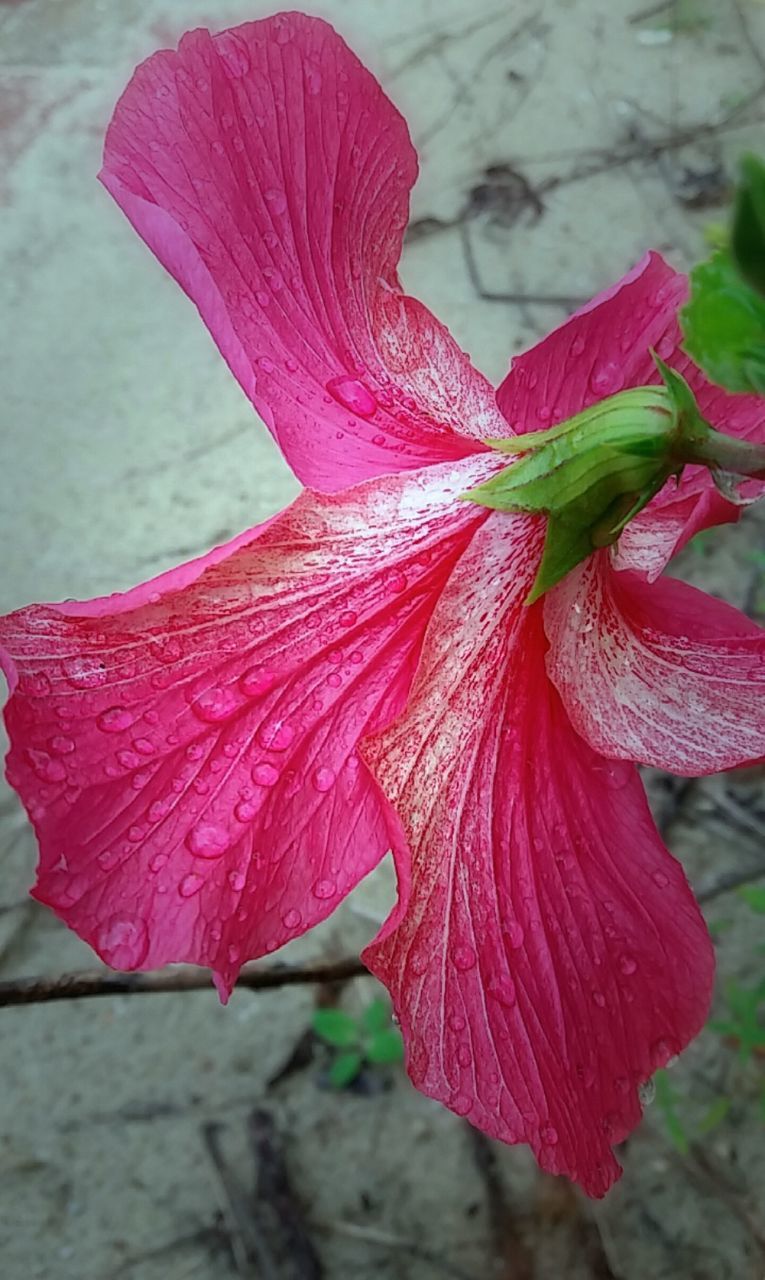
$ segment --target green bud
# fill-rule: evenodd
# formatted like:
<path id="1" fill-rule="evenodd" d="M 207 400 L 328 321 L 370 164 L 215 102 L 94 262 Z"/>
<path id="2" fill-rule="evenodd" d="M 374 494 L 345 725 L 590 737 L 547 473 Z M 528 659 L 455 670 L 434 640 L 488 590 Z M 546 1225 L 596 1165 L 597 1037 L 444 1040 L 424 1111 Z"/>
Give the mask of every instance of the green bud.
<path id="1" fill-rule="evenodd" d="M 678 478 L 687 462 L 699 462 L 717 471 L 746 475 L 765 475 L 765 449 L 722 435 L 706 423 L 684 378 L 654 356 L 665 384 L 628 390 L 606 399 L 552 429 L 486 442 L 502 453 L 514 454 L 515 460 L 492 479 L 461 496 L 471 501 L 496 510 L 547 514 L 548 522 L 542 561 L 527 602 L 531 604 L 595 550 L 615 543 L 625 527 L 675 474 Z"/>

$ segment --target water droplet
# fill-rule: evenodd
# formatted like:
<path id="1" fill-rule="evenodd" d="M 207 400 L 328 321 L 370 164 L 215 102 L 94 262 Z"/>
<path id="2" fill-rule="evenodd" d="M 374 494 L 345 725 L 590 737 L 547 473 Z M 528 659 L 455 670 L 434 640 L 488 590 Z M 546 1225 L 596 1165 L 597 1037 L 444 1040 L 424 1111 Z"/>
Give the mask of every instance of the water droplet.
<path id="1" fill-rule="evenodd" d="M 595 394 L 603 396 L 614 394 L 624 387 L 624 374 L 621 366 L 614 362 L 607 362 L 594 368 L 590 378 L 590 387 Z"/>
<path id="2" fill-rule="evenodd" d="M 143 737 L 139 737 L 134 740 L 132 745 L 135 750 L 142 755 L 147 756 L 153 755 L 157 749 L 150 739 Z"/>
<path id="3" fill-rule="evenodd" d="M 235 870 L 232 870 L 228 876 L 229 883 L 234 891 L 239 892 L 244 889 L 246 881 L 246 877 L 244 872 Z"/>
<path id="4" fill-rule="evenodd" d="M 116 752 L 116 759 L 122 767 L 130 770 L 138 768 L 142 762 L 142 758 L 135 752 L 128 749 L 122 749 Z"/>
<path id="5" fill-rule="evenodd" d="M 310 63 L 306 63 L 304 68 L 307 87 L 310 95 L 315 96 L 320 93 L 322 85 L 322 75 L 318 68 Z"/>
<path id="6" fill-rule="evenodd" d="M 547 1125 L 540 1130 L 540 1137 L 543 1144 L 552 1146 L 557 1144 L 559 1140 L 559 1136 L 557 1130 L 551 1125 Z"/>
<path id="7" fill-rule="evenodd" d="M 185 898 L 189 898 L 198 893 L 205 883 L 204 877 L 194 873 L 190 873 L 183 878 L 179 884 L 178 891 L 181 897 Z"/>
<path id="8" fill-rule="evenodd" d="M 236 964 L 239 960 L 241 952 L 239 947 L 234 944 L 230 944 L 227 950 L 228 959 L 231 964 Z"/>
<path id="9" fill-rule="evenodd" d="M 516 1002 L 516 989 L 513 981 L 509 976 L 504 978 L 490 982 L 486 993 L 500 1004 L 506 1008 L 512 1008 Z"/>
<path id="10" fill-rule="evenodd" d="M 166 866 L 169 859 L 169 855 L 161 851 L 152 858 L 149 865 L 152 872 L 156 873 Z"/>
<path id="11" fill-rule="evenodd" d="M 192 710 L 198 719 L 206 723 L 219 723 L 228 719 L 241 708 L 241 703 L 234 690 L 228 686 L 213 686 L 197 696 L 192 703 Z"/>
<path id="12" fill-rule="evenodd" d="M 101 687 L 106 683 L 108 676 L 105 664 L 102 660 L 91 657 L 78 656 L 64 661 L 62 665 L 65 677 L 70 684 L 76 688 L 83 689 L 89 689 Z"/>
<path id="13" fill-rule="evenodd" d="M 405 590 L 407 584 L 407 580 L 405 574 L 398 570 L 392 570 L 386 576 L 384 580 L 384 585 L 386 590 L 394 594 L 398 594 Z"/>
<path id="14" fill-rule="evenodd" d="M 119 859 L 119 855 L 113 850 L 108 849 L 99 853 L 97 857 L 97 861 L 102 868 L 106 870 L 112 869 L 117 863 Z"/>
<path id="15" fill-rule="evenodd" d="M 354 610 L 348 610 L 341 613 L 339 620 L 339 625 L 346 628 L 354 626 L 356 624 L 358 615 Z"/>
<path id="16" fill-rule="evenodd" d="M 619 969 L 622 974 L 626 976 L 630 976 L 634 974 L 638 968 L 637 961 L 631 955 L 625 954 L 619 958 Z"/>
<path id="17" fill-rule="evenodd" d="M 75 742 L 69 737 L 57 735 L 51 738 L 48 745 L 53 752 L 60 755 L 68 755 L 75 751 Z"/>
<path id="18" fill-rule="evenodd" d="M 372 418 L 377 409 L 377 401 L 365 385 L 356 379 L 345 376 L 332 379 L 326 384 L 327 391 L 344 407 L 364 419 Z"/>
<path id="19" fill-rule="evenodd" d="M 594 1004 L 599 1008 L 605 1007 L 606 1001 L 605 997 L 602 991 L 596 989 L 592 991 L 592 999 Z"/>
<path id="20" fill-rule="evenodd" d="M 282 920 L 284 927 L 290 930 L 297 929 L 301 923 L 302 919 L 301 913 L 295 909 L 290 909 L 283 915 Z"/>
<path id="21" fill-rule="evenodd" d="M 195 857 L 211 859 L 218 858 L 226 851 L 230 844 L 229 832 L 221 825 L 208 821 L 203 821 L 187 833 L 185 842 L 189 850 Z"/>
<path id="22" fill-rule="evenodd" d="M 282 190 L 275 188 L 269 188 L 264 193 L 265 200 L 272 212 L 278 215 L 283 214 L 287 208 L 287 203 L 285 195 Z"/>
<path id="23" fill-rule="evenodd" d="M 516 921 L 509 921 L 504 928 L 504 933 L 511 949 L 518 950 L 523 944 L 525 935 L 522 926 Z"/>
<path id="24" fill-rule="evenodd" d="M 242 692 L 249 698 L 255 698 L 263 696 L 273 688 L 276 682 L 276 674 L 268 669 L 253 667 L 242 674 L 239 683 Z"/>
<path id="25" fill-rule="evenodd" d="M 573 341 L 570 348 L 572 356 L 578 356 L 582 354 L 585 348 L 585 339 L 579 334 Z"/>
<path id="26" fill-rule="evenodd" d="M 460 944 L 455 948 L 452 956 L 453 962 L 456 968 L 462 971 L 467 971 L 471 969 L 475 966 L 477 957 L 473 948 L 467 944 Z"/>
<path id="27" fill-rule="evenodd" d="M 327 879 L 320 879 L 315 884 L 313 888 L 313 893 L 315 897 L 321 900 L 328 900 L 334 897 L 337 892 L 337 887 L 334 881 Z"/>
<path id="28" fill-rule="evenodd" d="M 295 732 L 293 728 L 282 720 L 278 719 L 262 725 L 258 732 L 258 739 L 262 746 L 267 749 L 279 752 L 287 750 L 293 742 L 295 737 Z"/>
<path id="29" fill-rule="evenodd" d="M 386 444 L 386 439 L 384 435 L 377 433 L 372 438 L 372 444 L 378 447 L 382 447 Z"/>
<path id="30" fill-rule="evenodd" d="M 279 771 L 271 764 L 267 762 L 261 762 L 254 767 L 251 774 L 253 780 L 257 785 L 265 787 L 273 787 L 278 781 L 280 776 Z"/>
<path id="31" fill-rule="evenodd" d="M 66 768 L 60 760 L 52 759 L 50 755 L 46 752 L 30 748 L 25 753 L 27 759 L 36 774 L 42 781 L 53 782 L 60 782 L 66 779 Z"/>
<path id="32" fill-rule="evenodd" d="M 321 793 L 327 792 L 334 786 L 336 779 L 336 774 L 331 768 L 325 767 L 319 767 L 314 772 L 312 780 L 315 790 Z"/>
<path id="33" fill-rule="evenodd" d="M 669 884 L 669 879 L 667 875 L 660 871 L 654 872 L 652 877 L 655 884 L 660 888 L 666 888 Z"/>
<path id="34" fill-rule="evenodd" d="M 127 915 L 118 914 L 113 916 L 99 929 L 97 937 L 97 949 L 105 963 L 116 969 L 135 969 L 143 962 L 148 951 L 149 942 L 147 926 L 143 921 Z"/>
<path id="35" fill-rule="evenodd" d="M 257 816 L 258 810 L 257 806 L 246 800 L 240 802 L 235 806 L 234 815 L 239 822 L 245 823 L 249 823 Z"/>
<path id="36" fill-rule="evenodd" d="M 466 1068 L 470 1066 L 472 1062 L 472 1055 L 468 1046 L 462 1043 L 457 1050 L 457 1062 L 461 1067 Z"/>
<path id="37" fill-rule="evenodd" d="M 458 1033 L 464 1030 L 466 1025 L 466 1020 L 462 1015 L 456 1014 L 452 1014 L 448 1019 L 448 1024 L 451 1030 Z"/>
<path id="38" fill-rule="evenodd" d="M 449 1101 L 449 1108 L 457 1115 L 461 1117 L 467 1116 L 471 1110 L 473 1105 L 472 1099 L 467 1094 L 457 1094 Z"/>
<path id="39" fill-rule="evenodd" d="M 338 673 L 334 672 L 327 677 L 327 684 L 333 688 L 339 688 L 342 683 L 342 678 Z"/>

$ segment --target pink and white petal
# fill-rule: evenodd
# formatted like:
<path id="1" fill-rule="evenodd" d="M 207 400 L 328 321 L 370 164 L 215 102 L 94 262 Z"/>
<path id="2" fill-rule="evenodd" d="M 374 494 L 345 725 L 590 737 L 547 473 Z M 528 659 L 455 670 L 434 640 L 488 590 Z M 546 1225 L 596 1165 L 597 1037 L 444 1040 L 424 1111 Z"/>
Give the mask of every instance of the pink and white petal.
<path id="1" fill-rule="evenodd" d="M 144 240 L 195 303 L 230 367 L 303 483 L 331 492 L 376 475 L 462 457 L 482 448 L 480 440 L 501 428 L 493 391 L 444 329 L 423 306 L 402 294 L 396 272 L 418 163 L 405 122 L 373 78 L 327 23 L 292 12 L 213 35 L 202 29 L 187 34 L 176 51 L 161 51 L 139 66 L 118 104 L 107 135 L 102 180 Z"/>
<path id="2" fill-rule="evenodd" d="M 362 745 L 362 752 L 404 825 L 393 838 L 400 883 L 400 902 L 363 959 L 390 989 L 406 1040 L 408 1071 L 416 1085 L 497 1139 L 530 1144 L 543 1169 L 576 1178 L 591 1195 L 603 1195 L 620 1171 L 611 1149 L 640 1122 L 637 1086 L 683 1047 L 702 1026 L 710 999 L 713 959 L 708 935 L 681 868 L 658 838 L 635 767 L 605 760 L 577 736 L 545 671 L 542 606 L 522 607 L 536 568 L 543 527 L 506 514 L 489 518 L 459 562 L 430 624 L 417 678 L 404 714 L 386 730 Z"/>
<path id="3" fill-rule="evenodd" d="M 688 776 L 710 774 L 765 756 L 765 631 L 736 609 L 680 581 L 665 577 L 649 586 L 638 574 L 613 572 L 606 555 L 600 553 L 576 569 L 545 598 L 545 628 L 550 644 L 546 666 L 576 730 L 598 751 Z"/>
<path id="4" fill-rule="evenodd" d="M 7 775 L 28 808 L 41 848 L 35 897 L 48 904 L 114 968 L 143 969 L 178 960 L 210 965 L 223 994 L 229 991 L 244 960 L 271 951 L 326 916 L 390 846 L 387 822 L 376 787 L 355 751 L 361 736 L 386 724 L 404 705 L 429 615 L 455 560 L 485 515 L 457 496 L 497 464 L 484 457 L 369 483 L 335 497 L 306 493 L 281 515 L 209 556 L 127 593 L 84 604 L 33 606 L 0 619 L 0 650 L 12 693 L 4 713 L 11 741 Z"/>
<path id="5" fill-rule="evenodd" d="M 530 350 L 512 359 L 511 369 L 497 391 L 497 402 L 514 435 L 537 430 L 575 415 L 592 404 L 623 389 L 657 381 L 658 375 L 649 351 L 664 339 L 687 292 L 686 278 L 672 269 L 655 251 L 646 255 L 624 278 L 592 300 Z"/>

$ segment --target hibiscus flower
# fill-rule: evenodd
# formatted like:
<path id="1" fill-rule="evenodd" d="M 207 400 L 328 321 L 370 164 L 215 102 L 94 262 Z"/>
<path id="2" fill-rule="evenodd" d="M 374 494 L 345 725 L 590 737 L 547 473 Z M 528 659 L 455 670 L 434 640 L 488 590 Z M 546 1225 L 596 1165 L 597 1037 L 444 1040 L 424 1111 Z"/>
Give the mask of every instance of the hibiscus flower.
<path id="1" fill-rule="evenodd" d="M 671 555 L 699 529 L 737 517 L 701 467 L 688 468 L 629 523 L 616 548 L 594 553 L 533 605 L 526 603 L 541 563 L 546 517 L 491 510 L 461 496 L 497 476 L 509 460 L 486 442 L 550 426 L 619 391 L 658 382 L 651 347 L 688 378 L 705 419 L 743 437 L 760 426 L 761 403 L 711 387 L 680 351 L 676 315 L 686 282 L 654 254 L 521 358 L 496 393 L 424 305 L 403 293 L 396 271 L 417 164 L 403 117 L 328 25 L 292 13 L 221 33 L 195 31 L 138 67 L 108 128 L 102 180 L 142 237 L 195 303 L 225 359 L 306 489 L 286 511 L 199 559 L 119 596 L 21 609 L 0 622 L 11 744 L 7 771 L 36 828 L 41 859 L 35 893 L 116 969 L 148 969 L 178 960 L 209 966 L 225 1000 L 244 961 L 272 952 L 326 917 L 391 848 L 396 862 L 399 902 L 363 960 L 389 989 L 406 1043 L 408 1072 L 417 1087 L 499 1140 L 528 1143 L 544 1169 L 578 1179 L 589 1194 L 602 1195 L 620 1171 L 612 1150 L 639 1122 L 638 1086 L 700 1030 L 708 1008 L 714 958 L 707 932 L 683 873 L 656 833 L 634 761 L 693 775 L 729 767 L 764 754 L 762 633 L 737 611 L 661 574 Z"/>

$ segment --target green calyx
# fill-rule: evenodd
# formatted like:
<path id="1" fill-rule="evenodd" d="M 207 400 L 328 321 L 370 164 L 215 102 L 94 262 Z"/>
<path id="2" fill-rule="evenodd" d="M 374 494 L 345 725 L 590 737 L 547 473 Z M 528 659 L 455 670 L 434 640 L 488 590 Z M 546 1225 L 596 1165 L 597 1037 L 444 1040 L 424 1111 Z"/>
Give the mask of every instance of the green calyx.
<path id="1" fill-rule="evenodd" d="M 465 499 L 496 510 L 547 514 L 548 525 L 541 564 L 526 603 L 534 602 L 595 550 L 614 544 L 629 521 L 645 507 L 672 475 L 679 478 L 686 463 L 698 463 L 709 467 L 715 476 L 765 476 L 765 449 L 717 432 L 702 418 L 690 387 L 680 375 L 654 356 L 664 384 L 619 392 L 552 429 L 486 442 L 498 451 L 514 455 L 515 460 L 492 479 L 462 495 Z"/>

